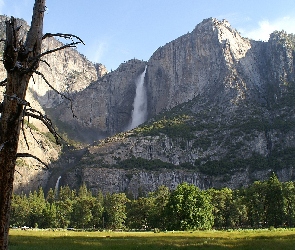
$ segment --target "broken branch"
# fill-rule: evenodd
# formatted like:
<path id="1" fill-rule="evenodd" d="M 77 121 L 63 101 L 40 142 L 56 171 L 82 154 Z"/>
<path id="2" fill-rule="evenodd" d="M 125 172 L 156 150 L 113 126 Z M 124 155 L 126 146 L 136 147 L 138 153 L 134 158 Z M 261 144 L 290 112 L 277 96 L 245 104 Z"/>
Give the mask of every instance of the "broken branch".
<path id="1" fill-rule="evenodd" d="M 48 54 L 54 53 L 54 52 L 65 49 L 66 48 L 72 47 L 76 47 L 76 45 L 82 43 L 80 42 L 72 42 L 72 43 L 64 45 L 60 47 L 50 50 L 47 51 L 39 55 L 38 58 L 40 58 Z"/>
<path id="2" fill-rule="evenodd" d="M 7 77 L 6 79 L 0 82 L 0 86 L 6 86 L 7 81 Z"/>
<path id="3" fill-rule="evenodd" d="M 73 42 L 73 38 L 75 38 L 80 41 L 80 43 L 84 44 L 85 46 L 85 44 L 81 38 L 75 35 L 71 34 L 56 33 L 54 34 L 50 33 L 46 33 L 42 38 L 42 40 L 43 40 L 49 37 L 61 37 L 65 39 L 71 39 Z"/>
<path id="4" fill-rule="evenodd" d="M 24 118 L 22 121 L 22 127 L 21 127 L 23 134 L 26 145 L 29 151 L 29 146 L 26 135 L 24 129 Z"/>
<path id="5" fill-rule="evenodd" d="M 16 156 L 17 158 L 22 157 L 28 157 L 36 159 L 37 161 L 43 164 L 46 168 L 47 169 L 49 169 L 48 165 L 42 161 L 42 160 L 35 156 L 29 153 L 17 153 Z"/>
<path id="6" fill-rule="evenodd" d="M 31 108 L 25 110 L 25 114 L 26 116 L 34 118 L 40 120 L 47 128 L 50 132 L 55 138 L 57 144 L 60 145 L 61 145 L 60 141 L 58 140 L 61 139 L 62 141 L 62 137 L 58 134 L 53 126 L 51 121 L 47 116 L 42 114 L 41 112 Z"/>
<path id="7" fill-rule="evenodd" d="M 49 68 L 51 68 L 50 64 L 45 60 L 40 60 L 40 62 L 42 62 L 46 64 Z"/>
<path id="8" fill-rule="evenodd" d="M 76 45 L 81 43 L 85 45 L 82 39 L 77 36 L 70 34 L 65 34 L 59 33 L 55 34 L 47 33 L 42 37 L 42 40 L 48 37 L 52 37 L 57 36 L 67 39 L 71 39 L 72 42 L 64 45 L 60 47 L 50 50 L 45 51 L 44 53 L 40 53 L 38 56 L 32 57 L 28 60 L 30 61 L 32 66 L 27 69 L 26 71 L 29 72 L 34 72 L 35 67 L 43 56 L 62 50 L 66 48 L 76 47 Z M 73 37 L 74 38 L 78 40 L 79 41 L 74 41 Z M 48 65 L 50 68 L 49 64 Z"/>
<path id="9" fill-rule="evenodd" d="M 42 73 L 38 71 L 34 71 L 34 73 L 41 76 L 42 78 L 51 89 L 61 96 L 69 101 L 70 101 L 70 105 L 73 116 L 74 117 L 76 117 L 73 110 L 72 100 L 68 97 L 57 90 L 50 84 L 44 75 L 43 73 L 42 75 Z"/>

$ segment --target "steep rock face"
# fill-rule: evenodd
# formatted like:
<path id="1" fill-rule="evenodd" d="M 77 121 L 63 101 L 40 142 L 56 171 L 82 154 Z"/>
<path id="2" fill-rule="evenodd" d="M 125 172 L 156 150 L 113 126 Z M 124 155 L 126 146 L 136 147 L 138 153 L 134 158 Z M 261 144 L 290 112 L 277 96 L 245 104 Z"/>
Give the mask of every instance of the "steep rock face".
<path id="1" fill-rule="evenodd" d="M 138 129 L 112 137 L 88 148 L 88 152 L 80 161 L 77 157 L 73 164 L 59 162 L 62 175 L 62 183 L 77 187 L 84 181 L 94 190 L 100 189 L 106 192 L 129 192 L 136 196 L 141 192 L 147 193 L 162 184 L 172 188 L 184 181 L 195 184 L 201 188 L 229 186 L 233 188 L 248 184 L 255 180 L 266 178 L 271 171 L 276 172 L 282 180 L 294 180 L 295 127 L 294 98 L 295 94 L 294 55 L 295 37 L 282 32 L 274 32 L 268 42 L 258 42 L 244 38 L 226 22 L 210 18 L 203 21 L 191 32 L 159 48 L 146 63 L 134 59 L 120 65 L 118 69 L 108 74 L 102 65 L 93 65 L 73 50 L 48 59 L 51 69 L 44 64 L 40 70 L 58 91 L 68 94 L 73 100 L 74 119 L 68 103 L 48 89 L 40 77 L 35 79 L 35 84 L 30 85 L 34 95 L 42 105 L 47 114 L 53 117 L 60 131 L 71 132 L 77 139 L 91 142 L 107 135 L 111 135 L 126 129 L 131 119 L 137 78 L 148 64 L 144 83 L 148 92 L 148 111 L 149 121 Z M 32 182 L 32 186 L 43 185 L 48 173 L 42 170 L 36 178 L 30 177 L 24 182 Z M 50 48 L 61 45 L 56 40 L 46 40 L 44 46 Z M 47 161 L 56 159 L 54 153 L 47 153 L 54 155 Z M 69 171 L 63 170 L 66 164 Z M 18 184 L 24 189 L 24 184 Z"/>
<path id="2" fill-rule="evenodd" d="M 24 128 L 24 132 L 26 136 L 26 142 L 23 134 L 21 134 L 18 148 L 18 152 L 23 153 L 28 153 L 32 154 L 40 159 L 44 163 L 48 166 L 59 158 L 61 151 L 61 147 L 56 145 L 51 139 L 48 132 L 42 132 L 34 126 L 30 125 L 31 129 L 25 125 Z M 18 158 L 17 161 L 16 170 L 14 178 L 14 191 L 20 193 L 22 192 L 27 193 L 40 187 L 44 188 L 50 175 L 50 169 L 48 168 L 38 161 L 32 158 Z"/>
<path id="3" fill-rule="evenodd" d="M 152 56 L 148 63 L 147 84 L 149 92 L 149 101 L 150 117 L 167 108 L 171 108 L 179 104 L 192 99 L 198 95 L 204 95 L 212 101 L 219 102 L 229 101 L 234 104 L 245 98 L 247 94 L 253 99 L 259 98 L 259 93 L 263 94 L 263 85 L 265 85 L 265 80 L 261 71 L 265 64 L 261 60 L 261 55 L 264 45 L 262 42 L 251 41 L 245 38 L 241 37 L 239 33 L 231 27 L 227 21 L 220 21 L 210 18 L 197 25 L 193 31 L 159 48 Z"/>
<path id="4" fill-rule="evenodd" d="M 141 193 L 146 194 L 154 190 L 161 184 L 173 189 L 182 182 L 187 182 L 195 185 L 202 189 L 227 187 L 234 188 L 250 185 L 254 180 L 266 180 L 271 172 L 275 172 L 282 181 L 287 181 L 295 178 L 293 164 L 271 165 L 266 158 L 270 157 L 268 149 L 268 141 L 264 131 L 253 129 L 253 133 L 245 135 L 244 132 L 221 130 L 217 128 L 213 131 L 199 131 L 194 138 L 185 139 L 180 137 L 172 138 L 164 134 L 157 136 L 145 136 L 135 135 L 130 132 L 102 140 L 96 145 L 89 147 L 88 152 L 78 166 L 81 172 L 67 173 L 67 183 L 71 183 L 73 188 L 77 188 L 84 181 L 95 192 L 99 190 L 106 192 L 126 192 L 132 194 L 136 197 Z M 268 135 L 273 138 L 274 148 L 283 146 L 275 139 L 284 137 L 287 144 L 286 148 L 295 148 L 294 132 L 286 135 L 277 130 Z M 280 160 L 280 156 L 276 156 L 276 160 Z"/>
<path id="5" fill-rule="evenodd" d="M 60 111 L 65 121 L 70 125 L 74 123 L 79 127 L 104 132 L 109 135 L 123 131 L 128 123 L 132 113 L 132 103 L 135 93 L 135 79 L 143 71 L 144 65 L 148 65 L 145 80 L 145 85 L 148 93 L 148 119 L 163 111 L 172 108 L 197 96 L 206 96 L 206 101 L 227 109 L 236 109 L 237 104 L 245 99 L 263 104 L 268 104 L 278 97 L 284 89 L 282 83 L 294 81 L 293 48 L 292 37 L 282 32 L 276 32 L 272 34 L 268 42 L 260 42 L 241 37 L 238 31 L 232 28 L 226 20 L 218 21 L 217 19 L 209 18 L 198 24 L 192 32 L 182 36 L 159 48 L 151 57 L 147 63 L 134 60 L 122 64 L 117 70 L 105 75 L 85 91 L 80 93 L 75 96 L 76 107 L 75 112 L 79 119 L 75 121 L 71 119 L 68 111 Z M 89 98 L 94 105 L 89 105 Z M 86 118 L 84 114 L 91 114 Z"/>
<path id="6" fill-rule="evenodd" d="M 97 79 L 98 72 L 101 76 L 107 72 L 106 68 L 100 64 L 97 68 L 82 55 L 73 49 L 65 49 L 45 56 L 42 59 L 48 63 L 41 62 L 38 71 L 40 71 L 52 86 L 59 92 L 69 96 L 86 88 L 89 84 Z M 29 121 L 25 120 L 23 128 L 23 133 L 21 133 L 18 152 L 23 153 L 31 153 L 49 166 L 59 158 L 61 153 L 61 147 L 56 146 L 46 127 L 39 120 L 31 118 Z M 17 162 L 14 185 L 15 192 L 28 192 L 41 186 L 45 186 L 50 175 L 50 171 L 42 164 L 36 160 L 31 158 L 19 158 Z M 26 101 L 30 103 L 31 107 L 45 114 L 45 108 L 54 108 L 62 103 L 65 99 L 51 89 L 40 75 L 34 75 L 30 82 L 26 97 Z M 43 41 L 42 48 L 43 52 L 60 47 L 63 44 L 54 38 L 48 38 Z M 18 26 L 21 26 L 20 35 L 24 41 L 29 27 L 25 21 L 21 19 L 17 19 Z M 10 18 L 0 15 L 0 38 L 5 40 L 5 21 Z M 0 66 L 0 82 L 6 78 L 6 71 L 2 63 Z M 0 91 L 0 101 L 2 101 L 5 88 L 1 86 Z M 3 43 L 0 43 L 0 50 L 3 51 Z"/>
<path id="7" fill-rule="evenodd" d="M 52 87 L 56 89 L 57 91 L 70 96 L 75 93 L 84 89 L 92 82 L 97 80 L 98 73 L 101 74 L 105 74 L 107 69 L 102 65 L 98 66 L 96 70 L 95 66 L 76 50 L 71 48 L 65 48 L 67 49 L 57 51 L 48 55 L 45 55 L 42 59 L 48 63 L 41 62 L 38 71 L 41 72 L 48 81 Z M 34 94 L 34 98 L 36 98 L 43 108 L 50 108 L 55 107 L 65 100 L 49 86 L 46 83 L 41 75 L 34 75 L 30 81 L 29 88 Z M 43 40 L 42 45 L 42 50 L 43 52 L 61 47 L 63 44 L 53 37 L 50 37 Z M 0 15 L 0 34 L 1 38 L 5 39 L 5 22 L 8 18 L 8 17 Z M 25 40 L 26 33 L 29 29 L 29 27 L 25 21 L 21 19 L 17 19 L 18 24 L 22 27 L 21 37 L 22 35 Z M 2 64 L 0 73 L 6 74 Z M 4 46 L 2 42 L 0 46 Z"/>
<path id="8" fill-rule="evenodd" d="M 44 59 L 48 62 L 50 66 L 41 63 L 39 70 L 56 90 L 67 95 L 67 96 L 71 97 L 73 93 L 79 92 L 84 89 L 92 82 L 97 80 L 97 71 L 93 64 L 77 51 L 70 48 L 68 48 L 45 56 Z M 65 100 L 63 98 L 50 88 L 44 81 L 41 76 L 34 76 L 34 82 L 32 78 L 29 88 L 35 93 L 35 96 L 42 106 L 46 108 L 51 108 L 55 107 Z M 64 44 L 53 38 L 46 38 L 42 44 L 43 51 L 45 51 L 60 47 Z"/>
<path id="9" fill-rule="evenodd" d="M 97 71 L 98 78 L 100 78 L 107 74 L 108 72 L 107 68 L 102 64 L 101 63 L 97 63 L 94 65 Z"/>
<path id="10" fill-rule="evenodd" d="M 84 90 L 76 94 L 73 98 L 73 109 L 77 118 L 73 119 L 72 114 L 70 109 L 67 109 L 65 105 L 59 107 L 60 113 L 59 119 L 68 125 L 78 133 L 80 129 L 88 131 L 84 135 L 89 134 L 89 142 L 97 139 L 103 135 L 109 135 L 126 129 L 131 119 L 131 114 L 133 107 L 133 103 L 136 87 L 136 80 L 143 71 L 146 63 L 139 60 L 133 59 L 125 63 L 122 63 L 117 70 L 104 75 L 98 81 L 94 82 Z"/>
<path id="11" fill-rule="evenodd" d="M 149 170 L 131 169 L 130 170 L 124 169 L 96 168 L 85 168 L 79 177 L 88 187 L 94 194 L 101 190 L 104 194 L 111 193 L 126 193 L 136 198 L 140 195 L 145 195 L 156 190 L 159 186 L 163 185 L 173 190 L 181 183 L 186 182 L 194 185 L 204 190 L 214 187 L 219 188 L 227 187 L 234 189 L 244 186 L 245 187 L 251 184 L 256 180 L 267 180 L 272 172 L 270 170 L 262 171 L 258 171 L 254 173 L 250 173 L 247 171 L 240 171 L 226 179 L 223 177 L 214 177 L 202 174 L 194 171 L 179 169 L 161 169 L 153 171 Z M 287 168 L 275 173 L 281 181 L 289 181 L 291 175 L 294 179 L 294 168 Z M 66 177 L 70 187 L 74 189 L 81 183 L 77 181 L 77 176 L 70 172 L 68 172 Z"/>
<path id="12" fill-rule="evenodd" d="M 268 42 L 258 42 L 244 38 L 225 21 L 219 21 L 215 19 L 207 19 L 195 27 L 194 31 L 179 38 L 158 49 L 149 60 L 145 82 L 148 92 L 149 121 L 131 133 L 124 133 L 100 142 L 91 148 L 79 165 L 80 172 L 79 177 L 94 190 L 101 189 L 107 192 L 127 191 L 137 195 L 140 190 L 153 191 L 154 183 L 166 183 L 169 188 L 184 181 L 196 184 L 201 188 L 228 186 L 234 188 L 249 184 L 255 180 L 266 179 L 270 172 L 276 172 L 280 179 L 285 181 L 295 179 L 293 155 L 295 151 L 295 126 L 294 100 L 295 92 L 294 55 L 295 37 L 282 32 L 273 32 Z"/>
<path id="13" fill-rule="evenodd" d="M 100 190 L 104 193 L 123 193 L 123 192 L 131 194 L 135 197 L 142 195 L 146 195 L 150 192 L 155 191 L 159 186 L 164 185 L 173 190 L 181 183 L 185 182 L 193 184 L 203 189 L 205 189 L 211 186 L 210 180 L 201 174 L 190 171 L 164 169 L 156 171 L 148 171 L 136 169 L 130 170 L 119 169 L 93 168 L 85 168 L 82 173 L 82 178 L 90 189 L 95 193 Z"/>
<path id="14" fill-rule="evenodd" d="M 285 32 L 275 32 L 270 35 L 270 39 L 266 45 L 265 56 L 265 68 L 269 70 L 265 72 L 268 89 L 269 105 L 280 102 L 288 90 L 289 85 L 294 82 L 295 78 L 294 70 L 295 66 L 295 54 L 294 50 L 295 36 L 292 34 L 288 34 Z"/>

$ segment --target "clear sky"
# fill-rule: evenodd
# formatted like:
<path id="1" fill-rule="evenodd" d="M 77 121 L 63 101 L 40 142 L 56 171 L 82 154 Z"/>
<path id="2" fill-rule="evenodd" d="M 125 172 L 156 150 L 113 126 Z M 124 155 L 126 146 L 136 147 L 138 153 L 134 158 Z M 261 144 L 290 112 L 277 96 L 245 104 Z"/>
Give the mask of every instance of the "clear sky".
<path id="1" fill-rule="evenodd" d="M 285 29 L 289 33 L 295 33 L 295 0 L 47 0 L 47 10 L 45 15 L 44 32 L 58 33 L 71 33 L 77 35 L 83 39 L 86 45 L 80 45 L 77 50 L 86 56 L 90 61 L 105 64 L 108 70 L 115 69 L 123 62 L 134 58 L 148 60 L 154 51 L 159 47 L 194 29 L 196 25 L 206 18 L 214 17 L 220 20 L 225 19 L 244 36 L 257 40 L 267 40 L 270 32 Z M 22 18 L 30 22 L 34 0 L 0 0 L 0 14 Z"/>

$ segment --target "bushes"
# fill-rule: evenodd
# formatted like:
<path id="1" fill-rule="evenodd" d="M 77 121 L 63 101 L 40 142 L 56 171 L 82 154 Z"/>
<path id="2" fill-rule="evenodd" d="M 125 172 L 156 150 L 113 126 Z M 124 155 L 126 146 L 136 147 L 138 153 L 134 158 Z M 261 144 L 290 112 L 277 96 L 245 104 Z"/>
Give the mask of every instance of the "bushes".
<path id="1" fill-rule="evenodd" d="M 186 115 L 178 115 L 180 116 L 176 116 L 169 118 L 165 116 L 160 119 L 159 120 L 134 129 L 135 134 L 145 136 L 156 136 L 161 134 L 165 134 L 171 138 L 192 138 L 193 136 L 192 132 L 194 131 L 193 127 L 189 125 L 190 116 Z"/>

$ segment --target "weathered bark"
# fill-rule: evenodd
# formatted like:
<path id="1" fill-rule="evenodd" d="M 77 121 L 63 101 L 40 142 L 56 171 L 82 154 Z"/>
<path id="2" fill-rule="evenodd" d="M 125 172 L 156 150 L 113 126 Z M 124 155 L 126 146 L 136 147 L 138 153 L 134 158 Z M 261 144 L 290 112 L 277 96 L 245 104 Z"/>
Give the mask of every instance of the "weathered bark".
<path id="1" fill-rule="evenodd" d="M 3 62 L 7 73 L 6 90 L 2 106 L 2 112 L 0 122 L 0 249 L 8 249 L 9 218 L 10 210 L 16 159 L 21 124 L 24 116 L 24 108 L 26 104 L 25 98 L 29 80 L 33 73 L 38 67 L 40 59 L 43 27 L 43 20 L 45 8 L 45 0 L 35 0 L 31 26 L 24 44 L 19 40 L 18 33 L 21 27 L 17 27 L 16 20 L 12 17 L 6 24 L 6 38 L 3 58 Z"/>
<path id="2" fill-rule="evenodd" d="M 76 45 L 83 42 L 79 37 L 71 34 L 60 34 L 62 33 L 52 34 L 48 33 L 43 36 L 43 21 L 45 9 L 45 0 L 35 0 L 31 26 L 24 44 L 19 38 L 18 34 L 21 27 L 17 27 L 16 20 L 12 17 L 6 24 L 6 37 L 3 58 L 3 63 L 7 73 L 7 79 L 0 82 L 0 86 L 6 86 L 6 89 L 3 102 L 0 105 L 0 111 L 1 115 L 0 120 L 0 250 L 8 249 L 9 218 L 16 160 L 17 156 L 22 157 L 32 157 L 44 164 L 39 158 L 26 153 L 17 153 L 17 150 L 21 125 L 25 116 L 30 116 L 43 122 L 43 123 L 55 137 L 57 142 L 59 141 L 59 136 L 55 130 L 49 118 L 33 108 L 28 108 L 29 104 L 25 99 L 26 93 L 30 79 L 33 73 L 40 75 L 47 85 L 63 97 L 67 99 L 71 102 L 71 100 L 63 94 L 55 90 L 46 79 L 42 73 L 37 71 L 40 61 L 45 62 L 49 67 L 49 64 L 41 59 L 45 55 L 70 47 L 76 47 Z M 60 47 L 41 53 L 42 40 L 48 37 L 53 37 L 57 36 L 72 40 L 71 42 Z"/>

